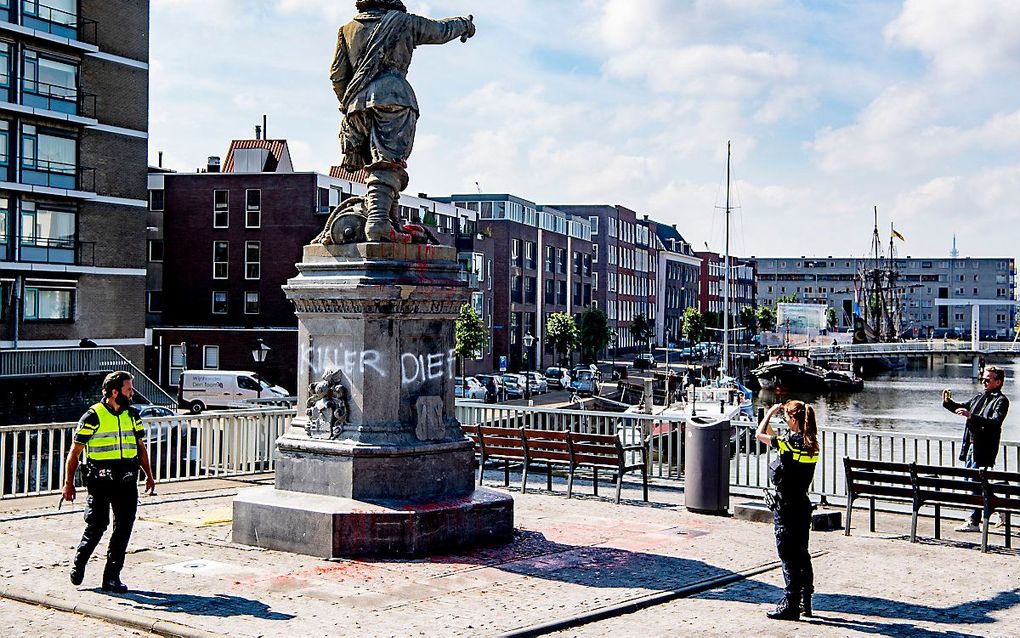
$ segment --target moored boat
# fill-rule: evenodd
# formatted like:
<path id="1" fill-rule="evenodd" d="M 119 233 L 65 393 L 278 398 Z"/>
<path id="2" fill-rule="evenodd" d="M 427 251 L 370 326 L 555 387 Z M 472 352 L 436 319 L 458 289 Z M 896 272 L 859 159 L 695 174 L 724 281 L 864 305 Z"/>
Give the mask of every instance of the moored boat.
<path id="1" fill-rule="evenodd" d="M 762 388 L 771 390 L 779 388 L 792 391 L 811 392 L 823 392 L 829 389 L 826 383 L 826 377 L 827 371 L 811 363 L 806 349 L 784 348 L 770 350 L 770 359 L 752 371 Z"/>

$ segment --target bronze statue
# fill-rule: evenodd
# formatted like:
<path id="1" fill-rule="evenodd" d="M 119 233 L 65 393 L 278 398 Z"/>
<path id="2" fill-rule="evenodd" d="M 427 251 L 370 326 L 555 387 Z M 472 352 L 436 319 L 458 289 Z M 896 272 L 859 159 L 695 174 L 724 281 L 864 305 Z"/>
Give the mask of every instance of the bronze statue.
<path id="1" fill-rule="evenodd" d="M 422 240 L 422 229 L 401 227 L 396 211 L 400 193 L 408 185 L 407 160 L 412 150 L 419 111 L 416 96 L 406 77 L 414 49 L 422 44 L 443 44 L 459 38 L 464 42 L 475 34 L 473 16 L 449 18 L 437 21 L 408 13 L 401 0 L 357 0 L 359 13 L 340 29 L 330 75 L 343 117 L 340 133 L 344 169 L 354 172 L 366 169 L 369 173 L 367 194 L 359 208 L 349 205 L 340 215 L 333 214 L 318 243 L 341 243 L 360 241 L 409 243 Z M 334 221 L 344 227 L 333 232 Z"/>

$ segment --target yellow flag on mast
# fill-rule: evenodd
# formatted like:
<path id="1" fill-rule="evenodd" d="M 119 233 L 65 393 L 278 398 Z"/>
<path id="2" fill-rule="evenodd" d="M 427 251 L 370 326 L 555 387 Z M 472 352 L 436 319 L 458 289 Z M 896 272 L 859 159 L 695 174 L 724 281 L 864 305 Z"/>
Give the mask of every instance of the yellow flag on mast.
<path id="1" fill-rule="evenodd" d="M 901 241 L 905 241 L 905 237 L 899 232 L 894 228 L 892 228 L 892 234 L 893 236 Z"/>

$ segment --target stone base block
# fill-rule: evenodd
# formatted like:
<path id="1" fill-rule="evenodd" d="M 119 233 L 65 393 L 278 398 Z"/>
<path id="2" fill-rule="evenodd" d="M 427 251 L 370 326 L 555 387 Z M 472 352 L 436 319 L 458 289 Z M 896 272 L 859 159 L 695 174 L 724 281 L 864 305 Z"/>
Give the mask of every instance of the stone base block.
<path id="1" fill-rule="evenodd" d="M 325 558 L 372 556 L 380 557 L 413 556 L 450 551 L 473 546 L 510 542 L 513 531 L 513 499 L 508 493 L 481 487 L 468 496 L 435 500 L 379 501 L 367 502 L 344 498 L 278 490 L 273 488 L 258 488 L 245 491 L 233 501 L 233 540 L 237 543 Z"/>
<path id="2" fill-rule="evenodd" d="M 734 518 L 755 522 L 773 523 L 773 513 L 763 502 L 745 502 L 734 506 Z M 834 510 L 816 510 L 812 515 L 811 530 L 816 531 L 830 531 L 842 529 L 842 512 Z"/>

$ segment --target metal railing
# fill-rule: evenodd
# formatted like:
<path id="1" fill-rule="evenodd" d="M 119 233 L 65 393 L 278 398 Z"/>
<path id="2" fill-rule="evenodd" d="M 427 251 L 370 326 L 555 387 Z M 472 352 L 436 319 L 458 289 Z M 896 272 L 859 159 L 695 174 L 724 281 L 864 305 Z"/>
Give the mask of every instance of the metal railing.
<path id="1" fill-rule="evenodd" d="M 850 355 L 854 356 L 912 354 L 934 354 L 958 352 L 963 353 L 1020 353 L 1020 342 L 1002 341 L 979 341 L 975 350 L 971 341 L 964 341 L 945 339 L 928 340 L 892 343 L 852 344 L 832 346 L 816 346 L 809 349 L 810 357 L 817 359 L 830 358 Z"/>
<path id="2" fill-rule="evenodd" d="M 145 442 L 153 472 L 158 483 L 218 477 L 238 476 L 273 471 L 275 467 L 275 440 L 289 428 L 295 414 L 293 410 L 283 409 L 183 415 L 142 419 L 145 429 Z M 0 499 L 60 493 L 64 481 L 66 457 L 73 445 L 74 423 L 0 427 Z"/>
<path id="3" fill-rule="evenodd" d="M 36 159 L 29 162 L 23 159 L 21 169 L 21 182 L 26 184 L 71 190 L 95 191 L 96 177 L 96 168 L 82 166 L 50 160 Z"/>
<path id="4" fill-rule="evenodd" d="M 119 370 L 126 370 L 134 375 L 133 385 L 136 391 L 152 403 L 169 407 L 176 407 L 177 400 L 150 379 L 129 360 L 114 348 L 102 347 L 98 348 L 26 349 L 17 349 L 0 351 L 0 378 L 30 377 L 50 375 L 63 375 L 81 373 L 98 373 Z"/>
<path id="5" fill-rule="evenodd" d="M 80 90 L 76 87 L 70 87 L 24 78 L 22 82 L 22 101 L 24 105 L 42 108 L 53 111 L 75 115 L 95 114 L 97 96 Z"/>
<path id="6" fill-rule="evenodd" d="M 27 237 L 19 237 L 20 249 L 19 262 L 32 263 L 57 263 L 87 266 L 95 265 L 95 242 L 84 242 L 71 239 Z"/>

